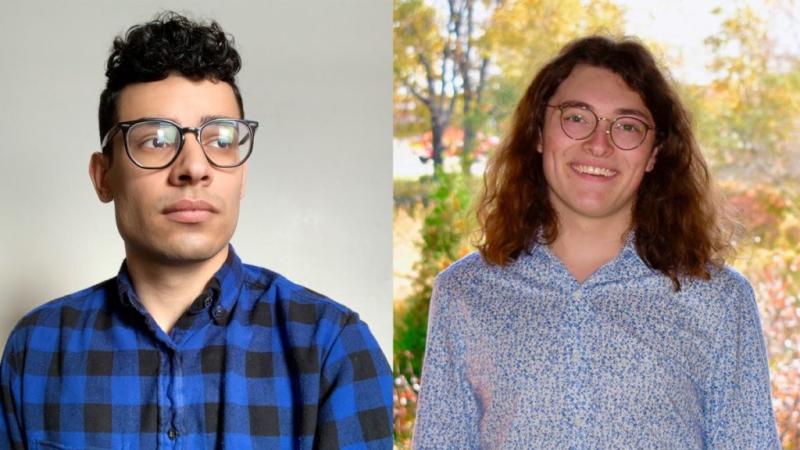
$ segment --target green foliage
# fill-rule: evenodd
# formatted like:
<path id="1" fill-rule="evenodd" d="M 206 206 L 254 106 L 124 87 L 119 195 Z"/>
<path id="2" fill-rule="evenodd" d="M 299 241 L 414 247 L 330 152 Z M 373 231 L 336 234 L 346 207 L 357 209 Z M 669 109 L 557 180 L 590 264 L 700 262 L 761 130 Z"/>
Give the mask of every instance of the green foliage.
<path id="1" fill-rule="evenodd" d="M 413 284 L 413 293 L 407 298 L 395 304 L 394 318 L 394 370 L 396 377 L 394 392 L 395 410 L 395 444 L 401 448 L 406 448 L 410 442 L 416 407 L 416 395 L 418 390 L 426 339 L 428 311 L 435 276 L 455 261 L 470 251 L 468 237 L 475 226 L 469 205 L 475 189 L 475 180 L 461 174 L 450 174 L 438 170 L 434 177 L 425 177 L 420 185 L 427 191 L 427 195 L 408 188 L 407 183 L 396 183 L 395 199 L 408 195 L 427 198 L 428 206 L 424 208 L 425 214 L 419 245 L 421 259 L 414 267 L 416 275 Z"/>
<path id="2" fill-rule="evenodd" d="M 402 137 L 418 135 L 430 128 L 430 112 L 404 85 L 414 84 L 414 80 L 423 79 L 427 76 L 419 63 L 419 55 L 434 55 L 445 43 L 438 32 L 439 20 L 436 10 L 423 0 L 396 0 L 394 6 L 393 27 L 394 31 L 393 48 L 394 121 L 395 127 L 395 136 Z"/>
<path id="3" fill-rule="evenodd" d="M 475 225 L 469 207 L 472 195 L 469 178 L 460 174 L 450 174 L 439 171 L 434 178 L 428 180 L 429 193 L 429 204 L 427 208 L 421 234 L 420 251 L 420 259 L 415 268 L 416 277 L 413 283 L 413 294 L 395 307 L 394 351 L 395 355 L 395 369 L 402 372 L 409 371 L 414 374 L 420 374 L 427 330 L 427 314 L 435 276 L 470 250 L 468 239 Z"/>
<path id="4" fill-rule="evenodd" d="M 800 79 L 797 61 L 787 61 L 775 54 L 766 19 L 750 7 L 741 7 L 724 19 L 721 30 L 716 34 L 706 39 L 706 45 L 714 56 L 709 68 L 717 75 L 709 86 L 688 86 L 685 91 L 695 109 L 699 142 L 714 162 L 718 173 L 727 178 L 780 181 L 792 176 L 787 143 L 797 131 L 797 114 L 800 109 Z"/>
<path id="5" fill-rule="evenodd" d="M 409 77 L 420 69 L 417 66 L 418 57 L 420 52 L 430 54 L 437 52 L 443 44 L 443 40 L 438 32 L 439 26 L 436 9 L 428 4 L 423 0 L 397 0 L 394 4 L 393 25 L 394 29 L 393 52 L 393 68 L 395 76 L 395 82 L 402 82 L 404 77 Z"/>

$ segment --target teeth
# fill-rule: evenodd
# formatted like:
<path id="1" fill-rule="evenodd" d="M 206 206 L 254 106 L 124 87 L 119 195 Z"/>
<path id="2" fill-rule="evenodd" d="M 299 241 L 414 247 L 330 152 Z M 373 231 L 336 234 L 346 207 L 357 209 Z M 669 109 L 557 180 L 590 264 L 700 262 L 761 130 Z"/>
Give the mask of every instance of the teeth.
<path id="1" fill-rule="evenodd" d="M 609 177 L 615 174 L 616 172 L 612 170 L 604 168 L 597 167 L 584 165 L 574 165 L 573 168 L 581 173 L 595 175 L 600 176 Z"/>

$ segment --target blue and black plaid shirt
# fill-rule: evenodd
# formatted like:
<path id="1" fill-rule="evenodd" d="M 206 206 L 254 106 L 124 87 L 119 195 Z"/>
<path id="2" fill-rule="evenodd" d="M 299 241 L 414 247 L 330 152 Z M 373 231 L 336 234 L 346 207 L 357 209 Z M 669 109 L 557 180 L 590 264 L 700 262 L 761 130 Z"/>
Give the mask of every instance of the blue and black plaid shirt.
<path id="1" fill-rule="evenodd" d="M 0 372 L 0 448 L 56 449 L 238 449 L 306 448 L 391 449 L 392 376 L 388 364 L 370 331 L 354 312 L 269 270 L 242 264 L 231 248 L 227 261 L 169 334 L 163 332 L 137 299 L 124 263 L 117 277 L 93 287 L 43 305 L 23 318 L 9 337 Z"/>

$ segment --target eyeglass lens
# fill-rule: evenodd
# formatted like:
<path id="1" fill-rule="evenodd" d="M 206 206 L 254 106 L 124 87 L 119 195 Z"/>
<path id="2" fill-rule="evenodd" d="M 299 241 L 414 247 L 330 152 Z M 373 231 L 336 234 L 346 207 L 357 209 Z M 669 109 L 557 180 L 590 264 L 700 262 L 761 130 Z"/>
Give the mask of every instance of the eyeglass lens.
<path id="1" fill-rule="evenodd" d="M 183 136 L 180 129 L 176 125 L 165 121 L 154 120 L 135 123 L 127 132 L 127 148 L 131 157 L 141 166 L 154 168 L 163 167 L 172 161 L 182 145 Z M 208 159 L 214 164 L 220 166 L 235 166 L 242 162 L 250 153 L 253 141 L 250 128 L 243 122 L 231 120 L 214 120 L 203 125 L 198 132 L 198 139 Z"/>
<path id="2" fill-rule="evenodd" d="M 615 119 L 611 122 L 610 129 L 610 134 L 612 142 L 621 149 L 629 150 L 638 147 L 645 139 L 647 131 L 647 125 L 642 121 L 633 117 L 622 116 Z M 561 127 L 565 134 L 573 139 L 580 140 L 588 138 L 598 126 L 598 117 L 590 110 L 579 107 L 563 107 L 561 117 Z"/>

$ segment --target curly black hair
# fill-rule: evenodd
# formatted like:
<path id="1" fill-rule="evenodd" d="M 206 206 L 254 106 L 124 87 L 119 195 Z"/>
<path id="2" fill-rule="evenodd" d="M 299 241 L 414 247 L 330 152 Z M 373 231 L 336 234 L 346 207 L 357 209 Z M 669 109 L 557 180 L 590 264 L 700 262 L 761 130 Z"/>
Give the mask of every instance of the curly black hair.
<path id="1" fill-rule="evenodd" d="M 234 78 L 243 64 L 235 47 L 233 38 L 225 33 L 214 20 L 207 24 L 193 21 L 173 11 L 167 11 L 157 15 L 152 21 L 132 26 L 124 35 L 114 39 L 112 51 L 108 59 L 106 69 L 107 84 L 100 97 L 98 116 L 100 140 L 118 121 L 118 100 L 120 92 L 129 84 L 162 80 L 174 72 L 193 80 L 209 79 L 229 83 L 233 89 L 241 116 L 244 117 L 242 99 Z"/>

